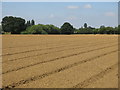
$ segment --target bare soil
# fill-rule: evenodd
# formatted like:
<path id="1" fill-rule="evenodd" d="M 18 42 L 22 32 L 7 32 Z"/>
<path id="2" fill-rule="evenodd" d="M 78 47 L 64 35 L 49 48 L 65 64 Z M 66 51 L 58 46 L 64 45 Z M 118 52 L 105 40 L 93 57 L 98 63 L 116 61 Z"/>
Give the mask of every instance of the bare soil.
<path id="1" fill-rule="evenodd" d="M 2 57 L 2 69 L 2 73 L 0 76 L 2 76 L 2 84 L 3 88 L 118 88 L 118 36 L 116 35 L 3 35 L 2 38 L 2 55 L 0 55 L 0 57 Z"/>

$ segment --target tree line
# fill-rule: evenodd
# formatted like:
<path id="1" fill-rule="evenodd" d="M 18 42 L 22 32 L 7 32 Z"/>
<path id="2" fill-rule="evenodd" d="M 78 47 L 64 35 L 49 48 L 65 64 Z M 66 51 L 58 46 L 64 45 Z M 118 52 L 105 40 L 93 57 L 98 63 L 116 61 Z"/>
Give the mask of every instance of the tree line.
<path id="1" fill-rule="evenodd" d="M 120 34 L 120 25 L 119 25 L 116 27 L 106 27 L 102 25 L 102 26 L 99 27 L 101 28 L 95 28 L 87 25 L 87 23 L 84 23 L 83 27 L 81 27 L 78 29 L 74 28 L 69 22 L 65 22 L 60 28 L 55 26 L 55 25 L 50 24 L 46 25 L 40 24 L 35 25 L 35 21 L 33 20 L 26 21 L 26 20 L 20 17 L 6 16 L 2 19 L 2 20 L 0 28 L 1 33 L 4 34 L 10 32 L 8 33 L 15 34 Z"/>

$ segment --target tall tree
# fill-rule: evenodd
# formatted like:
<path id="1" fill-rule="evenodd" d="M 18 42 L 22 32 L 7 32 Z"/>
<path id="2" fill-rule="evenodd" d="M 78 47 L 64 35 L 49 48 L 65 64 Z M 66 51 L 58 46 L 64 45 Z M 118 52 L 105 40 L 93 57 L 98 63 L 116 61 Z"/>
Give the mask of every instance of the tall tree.
<path id="1" fill-rule="evenodd" d="M 33 20 L 31 20 L 31 25 L 35 25 L 35 21 Z"/>
<path id="2" fill-rule="evenodd" d="M 26 28 L 30 26 L 31 26 L 31 24 L 30 19 L 28 22 L 27 20 L 26 27 Z"/>
<path id="3" fill-rule="evenodd" d="M 73 34 L 74 33 L 74 29 L 72 25 L 70 23 L 66 22 L 61 26 L 61 34 Z"/>
<path id="4" fill-rule="evenodd" d="M 3 18 L 2 21 L 2 27 L 4 32 L 11 32 L 13 34 L 18 34 L 22 31 L 25 30 L 25 19 L 24 19 L 17 17 L 9 16 L 7 16 Z"/>
<path id="5" fill-rule="evenodd" d="M 87 23 L 84 23 L 84 28 L 87 28 Z"/>

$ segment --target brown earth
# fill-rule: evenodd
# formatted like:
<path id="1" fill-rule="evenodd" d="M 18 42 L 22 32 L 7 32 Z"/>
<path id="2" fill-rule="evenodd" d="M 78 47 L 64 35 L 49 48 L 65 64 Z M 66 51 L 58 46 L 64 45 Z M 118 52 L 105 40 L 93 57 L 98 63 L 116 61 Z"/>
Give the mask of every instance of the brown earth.
<path id="1" fill-rule="evenodd" d="M 3 35 L 2 38 L 2 55 L 0 55 L 0 57 L 2 57 L 2 69 L 2 74 L 0 74 L 1 77 L 2 75 L 2 84 L 3 88 L 118 88 L 118 36 L 116 35 Z"/>

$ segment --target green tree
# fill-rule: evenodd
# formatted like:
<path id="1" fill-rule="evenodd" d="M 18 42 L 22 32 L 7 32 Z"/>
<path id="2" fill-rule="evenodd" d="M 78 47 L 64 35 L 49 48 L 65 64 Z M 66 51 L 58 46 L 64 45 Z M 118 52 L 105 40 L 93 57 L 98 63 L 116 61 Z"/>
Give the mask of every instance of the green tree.
<path id="1" fill-rule="evenodd" d="M 31 25 L 35 25 L 35 21 L 33 20 L 31 20 Z"/>
<path id="2" fill-rule="evenodd" d="M 78 29 L 77 33 L 80 34 L 85 34 L 84 28 L 82 27 Z"/>
<path id="3" fill-rule="evenodd" d="M 20 33 L 22 34 L 47 34 L 47 32 L 43 30 L 42 26 L 40 25 L 33 25 L 29 27 L 24 31 Z"/>
<path id="4" fill-rule="evenodd" d="M 50 30 L 49 34 L 60 34 L 60 29 L 57 27 L 53 25 L 49 25 Z"/>
<path id="5" fill-rule="evenodd" d="M 70 23 L 66 22 L 61 26 L 61 34 L 73 34 L 74 33 L 74 29 L 72 25 Z"/>
<path id="6" fill-rule="evenodd" d="M 94 34 L 93 30 L 96 28 L 93 28 L 90 26 L 86 28 L 81 27 L 80 29 L 79 27 L 78 34 Z"/>
<path id="7" fill-rule="evenodd" d="M 1 24 L 0 27 L 0 34 L 4 33 L 3 32 Z"/>
<path id="8" fill-rule="evenodd" d="M 84 28 L 87 28 L 87 23 L 84 23 Z"/>
<path id="9" fill-rule="evenodd" d="M 60 32 L 59 28 L 53 25 L 47 25 L 39 24 L 37 25 L 33 25 L 29 27 L 24 31 L 23 30 L 22 34 L 60 34 Z"/>
<path id="10" fill-rule="evenodd" d="M 22 31 L 25 30 L 25 19 L 20 18 L 11 16 L 7 16 L 3 18 L 2 21 L 2 27 L 4 32 L 11 32 L 13 34 L 18 34 Z"/>
<path id="11" fill-rule="evenodd" d="M 118 27 L 115 27 L 114 30 L 114 34 L 118 34 Z"/>
<path id="12" fill-rule="evenodd" d="M 94 28 L 96 29 L 93 29 L 93 34 L 98 34 L 99 33 L 99 29 L 98 28 Z"/>
<path id="13" fill-rule="evenodd" d="M 27 20 L 26 27 L 26 28 L 30 26 L 31 26 L 31 24 L 30 19 L 28 22 Z"/>
<path id="14" fill-rule="evenodd" d="M 106 27 L 106 30 L 107 34 L 115 34 L 115 29 L 112 27 Z"/>
<path id="15" fill-rule="evenodd" d="M 103 24 L 102 26 L 100 26 L 98 33 L 101 34 L 107 34 L 106 28 Z"/>

